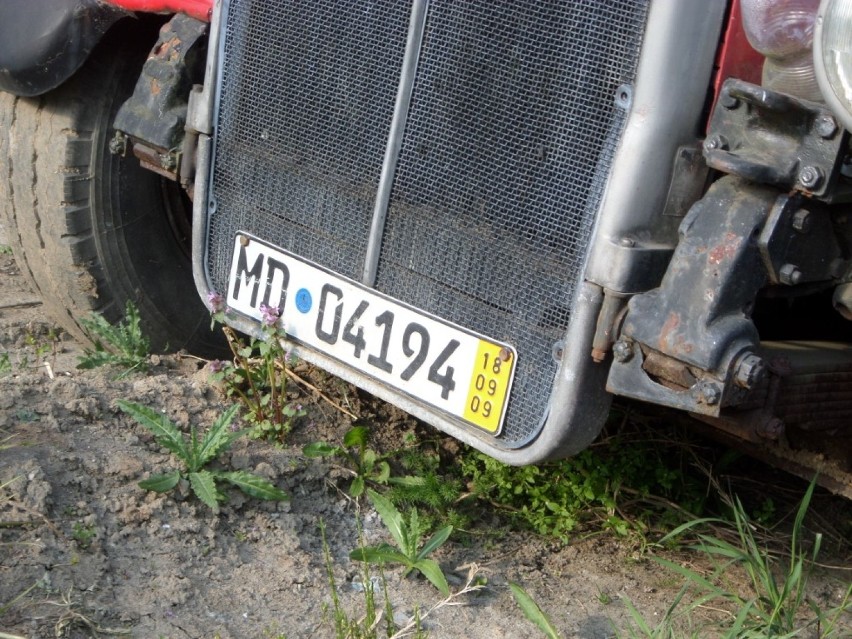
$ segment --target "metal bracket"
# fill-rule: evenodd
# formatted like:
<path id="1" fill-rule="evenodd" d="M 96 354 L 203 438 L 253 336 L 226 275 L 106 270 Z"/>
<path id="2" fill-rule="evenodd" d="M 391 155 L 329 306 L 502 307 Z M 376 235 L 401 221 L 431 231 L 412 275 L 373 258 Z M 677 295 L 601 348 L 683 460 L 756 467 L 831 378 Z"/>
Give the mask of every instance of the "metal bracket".
<path id="1" fill-rule="evenodd" d="M 849 133 L 838 124 L 830 110 L 823 105 L 799 99 L 739 80 L 729 79 L 724 84 L 711 120 L 703 152 L 710 167 L 754 181 L 800 191 L 810 196 L 829 201 L 848 195 L 834 192 L 842 162 L 847 151 Z"/>

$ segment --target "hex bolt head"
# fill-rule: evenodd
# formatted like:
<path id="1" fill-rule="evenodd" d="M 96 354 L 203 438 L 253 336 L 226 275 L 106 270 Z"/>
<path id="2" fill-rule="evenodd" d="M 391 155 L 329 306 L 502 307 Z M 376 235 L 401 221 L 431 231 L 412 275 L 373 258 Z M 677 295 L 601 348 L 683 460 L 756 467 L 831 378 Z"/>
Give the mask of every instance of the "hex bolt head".
<path id="1" fill-rule="evenodd" d="M 739 106 L 740 102 L 737 98 L 731 95 L 727 90 L 723 90 L 719 97 L 719 103 L 727 109 L 735 109 Z"/>
<path id="2" fill-rule="evenodd" d="M 765 378 L 767 370 L 766 366 L 762 358 L 754 354 L 747 354 L 741 358 L 736 367 L 734 375 L 734 380 L 736 384 L 745 389 L 751 389 Z"/>
<path id="3" fill-rule="evenodd" d="M 799 183 L 804 187 L 808 189 L 813 189 L 818 187 L 822 181 L 823 177 L 823 173 L 818 167 L 812 166 L 806 166 L 799 172 Z"/>
<path id="4" fill-rule="evenodd" d="M 719 403 L 722 394 L 717 384 L 707 381 L 700 381 L 692 389 L 693 395 L 699 403 L 704 403 L 711 406 Z"/>
<path id="5" fill-rule="evenodd" d="M 625 340 L 621 339 L 616 341 L 612 348 L 614 359 L 618 362 L 625 363 L 631 360 L 633 356 L 633 349 L 630 343 Z"/>
<path id="6" fill-rule="evenodd" d="M 705 140 L 704 144 L 704 148 L 709 151 L 728 150 L 729 146 L 727 139 L 723 136 L 715 134 Z"/>
<path id="7" fill-rule="evenodd" d="M 815 130 L 819 136 L 825 139 L 831 139 L 836 133 L 838 129 L 838 125 L 833 117 L 827 114 L 823 114 L 816 118 L 815 123 Z"/>
<path id="8" fill-rule="evenodd" d="M 758 436 L 773 441 L 778 441 L 784 433 L 785 429 L 785 425 L 783 421 L 775 416 L 757 425 L 755 431 Z"/>
<path id="9" fill-rule="evenodd" d="M 809 232 L 812 226 L 813 219 L 811 213 L 804 209 L 800 209 L 795 212 L 792 218 L 792 226 L 797 232 L 805 234 Z"/>
<path id="10" fill-rule="evenodd" d="M 127 137 L 120 132 L 118 130 L 114 137 L 109 140 L 109 152 L 114 155 L 125 156 L 127 151 Z"/>
<path id="11" fill-rule="evenodd" d="M 781 283 L 788 285 L 796 285 L 801 281 L 802 273 L 797 266 L 788 263 L 783 265 L 779 270 L 779 279 Z"/>

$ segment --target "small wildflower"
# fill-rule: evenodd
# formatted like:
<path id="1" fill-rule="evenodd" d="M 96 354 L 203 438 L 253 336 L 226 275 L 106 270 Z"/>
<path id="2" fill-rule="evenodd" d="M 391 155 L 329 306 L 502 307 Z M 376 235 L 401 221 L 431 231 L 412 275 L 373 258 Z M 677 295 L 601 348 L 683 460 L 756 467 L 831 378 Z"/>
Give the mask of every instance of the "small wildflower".
<path id="1" fill-rule="evenodd" d="M 220 360 L 212 360 L 208 362 L 208 368 L 210 372 L 215 373 L 221 372 L 227 366 L 227 362 Z"/>
<path id="2" fill-rule="evenodd" d="M 219 313 L 223 308 L 224 304 L 224 300 L 223 296 L 219 293 L 215 291 L 210 291 L 207 295 L 207 301 L 210 308 L 213 313 Z"/>
<path id="3" fill-rule="evenodd" d="M 260 307 L 260 311 L 262 315 L 262 321 L 265 326 L 273 327 L 276 324 L 280 316 L 280 309 L 261 304 Z"/>

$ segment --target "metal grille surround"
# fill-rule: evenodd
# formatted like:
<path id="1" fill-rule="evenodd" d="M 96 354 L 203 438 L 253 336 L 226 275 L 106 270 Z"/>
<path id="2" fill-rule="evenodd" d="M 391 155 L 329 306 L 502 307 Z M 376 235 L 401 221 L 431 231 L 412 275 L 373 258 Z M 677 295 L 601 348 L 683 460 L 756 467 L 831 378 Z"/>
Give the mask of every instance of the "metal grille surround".
<path id="1" fill-rule="evenodd" d="M 404 302 L 498 340 L 512 343 L 518 350 L 518 367 L 500 444 L 516 448 L 535 436 L 544 418 L 556 369 L 552 347 L 563 337 L 570 318 L 574 289 L 584 267 L 592 227 L 626 114 L 614 105 L 617 87 L 634 82 L 648 2 L 620 0 L 605 3 L 579 0 L 572 2 L 431 2 L 382 244 L 376 288 Z M 398 2 L 292 2 L 253 0 L 230 3 L 227 21 L 211 195 L 214 203 L 209 234 L 209 266 L 213 287 L 226 289 L 234 232 L 243 229 L 353 279 L 360 279 L 374 201 L 402 62 L 410 7 Z"/>

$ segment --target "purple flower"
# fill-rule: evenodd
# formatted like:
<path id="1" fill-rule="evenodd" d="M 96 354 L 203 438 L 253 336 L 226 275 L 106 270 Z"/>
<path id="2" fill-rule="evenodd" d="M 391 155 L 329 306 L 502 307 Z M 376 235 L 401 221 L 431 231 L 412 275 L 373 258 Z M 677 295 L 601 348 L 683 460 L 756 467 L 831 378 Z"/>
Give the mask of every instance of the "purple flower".
<path id="1" fill-rule="evenodd" d="M 210 308 L 213 313 L 220 312 L 223 308 L 224 303 L 224 299 L 222 295 L 215 291 L 210 291 L 207 295 L 207 301 Z"/>
<path id="2" fill-rule="evenodd" d="M 280 315 L 280 309 L 261 304 L 260 307 L 260 311 L 262 315 L 262 321 L 265 326 L 273 327 L 279 319 Z"/>
<path id="3" fill-rule="evenodd" d="M 210 360 L 207 365 L 210 372 L 215 373 L 221 372 L 227 366 L 227 362 L 220 360 Z"/>

